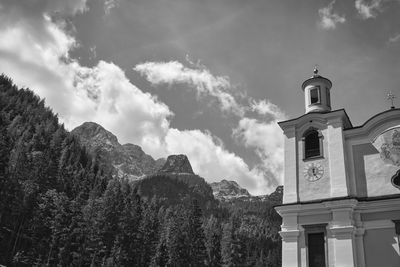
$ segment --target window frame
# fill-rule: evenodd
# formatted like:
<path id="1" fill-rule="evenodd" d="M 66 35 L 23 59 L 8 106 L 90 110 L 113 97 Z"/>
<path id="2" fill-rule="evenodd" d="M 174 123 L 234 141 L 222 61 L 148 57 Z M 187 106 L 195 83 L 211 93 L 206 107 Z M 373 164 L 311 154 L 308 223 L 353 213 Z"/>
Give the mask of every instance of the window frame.
<path id="1" fill-rule="evenodd" d="M 310 104 L 307 106 L 320 105 L 322 104 L 321 99 L 321 89 L 320 85 L 317 85 L 315 86 L 311 88 L 310 87 L 309 94 L 309 98 Z M 317 95 L 318 99 L 317 102 L 313 103 L 312 102 L 312 92 L 313 90 L 317 90 Z"/>
<path id="2" fill-rule="evenodd" d="M 326 93 L 327 105 L 330 109 L 331 107 L 331 101 L 330 94 L 330 90 L 327 86 L 326 89 Z"/>
<path id="3" fill-rule="evenodd" d="M 323 136 L 319 130 L 315 128 L 309 128 L 309 129 L 305 131 L 303 135 L 301 141 L 302 139 L 303 155 L 303 161 L 310 160 L 310 159 L 323 158 Z M 318 134 L 319 150 L 319 155 L 307 156 L 306 151 L 306 137 L 312 133 L 315 132 Z"/>
<path id="4" fill-rule="evenodd" d="M 324 223 L 323 224 L 303 225 L 302 226 L 304 230 L 305 243 L 306 249 L 306 258 L 307 266 L 310 266 L 310 260 L 309 239 L 309 235 L 312 234 L 321 234 L 322 232 L 324 239 L 324 252 L 325 266 L 323 267 L 328 267 L 329 265 L 328 252 L 328 240 L 326 226 L 329 224 Z"/>

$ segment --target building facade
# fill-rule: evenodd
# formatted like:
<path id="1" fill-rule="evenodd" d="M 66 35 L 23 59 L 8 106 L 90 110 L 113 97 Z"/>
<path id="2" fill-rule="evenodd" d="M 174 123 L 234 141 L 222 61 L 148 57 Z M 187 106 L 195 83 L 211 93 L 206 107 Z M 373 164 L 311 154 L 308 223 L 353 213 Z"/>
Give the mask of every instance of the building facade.
<path id="1" fill-rule="evenodd" d="M 318 70 L 314 70 L 314 75 L 302 84 L 305 98 L 305 114 L 297 118 L 278 123 L 284 132 L 284 187 L 283 204 L 275 208 L 282 218 L 281 234 L 282 240 L 282 266 L 322 267 L 327 266 L 391 267 L 400 266 L 399 240 L 400 232 L 400 109 L 392 108 L 374 116 L 360 126 L 354 127 L 344 109 L 332 110 L 330 97 L 331 81 L 319 75 Z"/>

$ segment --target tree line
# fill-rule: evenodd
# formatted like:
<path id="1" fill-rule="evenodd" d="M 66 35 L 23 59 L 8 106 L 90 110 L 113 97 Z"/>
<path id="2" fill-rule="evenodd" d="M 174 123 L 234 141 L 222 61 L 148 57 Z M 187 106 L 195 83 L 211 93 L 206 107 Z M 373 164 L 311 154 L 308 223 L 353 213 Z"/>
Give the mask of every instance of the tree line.
<path id="1" fill-rule="evenodd" d="M 17 88 L 8 76 L 0 75 L 0 264 L 11 266 L 280 266 L 280 239 L 278 233 L 280 219 L 273 210 L 273 201 L 255 205 L 219 203 L 217 208 L 204 211 L 195 196 L 186 198 L 179 203 L 167 204 L 155 194 L 150 198 L 141 196 L 134 184 L 124 179 L 112 179 L 110 167 L 100 161 L 98 153 L 89 153 L 80 143 L 78 139 L 67 131 L 50 108 L 46 107 L 44 102 L 30 90 Z"/>

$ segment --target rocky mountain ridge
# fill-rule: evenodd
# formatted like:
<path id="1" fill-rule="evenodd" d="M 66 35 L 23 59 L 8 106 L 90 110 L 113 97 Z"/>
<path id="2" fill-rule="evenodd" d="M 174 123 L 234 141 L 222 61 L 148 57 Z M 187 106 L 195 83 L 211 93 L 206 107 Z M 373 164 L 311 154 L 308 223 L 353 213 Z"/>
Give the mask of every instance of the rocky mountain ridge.
<path id="1" fill-rule="evenodd" d="M 232 201 L 236 201 L 236 200 L 253 202 L 256 201 L 264 201 L 268 200 L 277 201 L 277 202 L 282 201 L 283 191 L 283 186 L 278 186 L 275 191 L 268 195 L 253 196 L 244 188 L 240 186 L 237 182 L 233 181 L 228 181 L 224 179 L 219 182 L 210 183 L 211 189 L 212 187 L 214 197 L 219 200 L 227 202 Z"/>
<path id="2" fill-rule="evenodd" d="M 112 170 L 113 177 L 123 178 L 127 178 L 131 180 L 136 180 L 155 173 L 162 168 L 166 161 L 164 158 L 155 160 L 149 155 L 144 152 L 140 146 L 128 143 L 128 144 L 121 145 L 115 135 L 105 129 L 99 124 L 92 122 L 86 122 L 81 125 L 73 129 L 71 133 L 78 137 L 83 145 L 91 152 L 99 155 L 104 164 L 110 166 Z"/>
<path id="3" fill-rule="evenodd" d="M 162 158 L 155 160 L 149 155 L 144 152 L 140 146 L 130 143 L 121 145 L 115 135 L 105 129 L 99 124 L 92 122 L 86 122 L 81 125 L 73 129 L 71 133 L 78 137 L 81 143 L 92 153 L 98 155 L 103 163 L 111 169 L 113 177 L 118 178 L 126 178 L 132 181 L 139 181 L 146 177 L 159 183 L 159 179 L 153 177 L 166 177 L 177 181 L 182 182 L 198 193 L 202 193 L 207 196 L 211 194 L 216 199 L 222 201 L 232 201 L 236 200 L 247 201 L 263 201 L 272 197 L 281 198 L 282 196 L 283 187 L 278 187 L 276 191 L 270 195 L 260 196 L 252 196 L 246 189 L 241 187 L 237 182 L 223 179 L 219 182 L 215 182 L 207 184 L 204 178 L 199 176 L 194 173 L 189 160 L 186 155 L 171 155 L 166 159 Z M 152 190 L 155 191 L 162 192 L 162 189 Z M 149 186 L 147 181 L 146 187 Z M 146 193 L 150 196 L 152 194 Z M 145 189 L 149 192 L 152 191 Z"/>
<path id="4" fill-rule="evenodd" d="M 213 190 L 213 193 L 215 198 L 221 200 L 228 200 L 234 198 L 251 197 L 250 193 L 245 189 L 238 185 L 237 182 L 233 181 L 228 181 L 224 179 L 219 182 L 214 182 L 210 184 Z"/>
<path id="5" fill-rule="evenodd" d="M 194 174 L 190 163 L 186 155 L 181 154 L 179 155 L 169 155 L 164 165 L 158 172 L 159 173 L 171 173 L 190 174 Z"/>

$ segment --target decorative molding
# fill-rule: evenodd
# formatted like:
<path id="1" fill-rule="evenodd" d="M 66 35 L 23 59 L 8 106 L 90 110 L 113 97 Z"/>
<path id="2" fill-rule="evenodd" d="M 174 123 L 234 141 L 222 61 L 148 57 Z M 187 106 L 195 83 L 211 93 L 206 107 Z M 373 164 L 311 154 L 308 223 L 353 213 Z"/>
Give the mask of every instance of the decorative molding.
<path id="1" fill-rule="evenodd" d="M 337 118 L 332 118 L 328 120 L 328 125 L 332 125 L 331 126 L 336 128 L 337 127 L 343 127 L 343 120 L 340 116 L 339 118 L 335 117 Z"/>
<path id="2" fill-rule="evenodd" d="M 356 127 L 351 128 L 344 131 L 344 135 L 345 139 L 357 139 L 361 138 L 366 137 L 372 142 L 376 136 L 386 128 L 392 127 L 398 124 L 400 113 L 400 109 L 395 109 L 393 110 L 388 110 L 379 114 L 378 114 L 366 121 L 363 125 Z"/>
<path id="3" fill-rule="evenodd" d="M 342 211 L 354 210 L 357 206 L 360 203 L 355 199 L 345 199 L 347 200 L 328 201 L 323 203 L 326 208 L 337 211 L 344 210 Z"/>
<path id="4" fill-rule="evenodd" d="M 282 121 L 277 124 L 283 129 L 285 129 L 291 126 L 305 125 L 306 124 L 311 120 L 326 119 L 324 120 L 336 117 L 342 117 L 344 124 L 343 124 L 345 129 L 347 128 L 351 128 L 353 127 L 349 118 L 344 109 L 338 109 L 340 110 L 336 110 L 325 113 L 318 113 L 320 112 L 312 113 L 307 113 L 297 118 L 291 119 L 286 121 Z"/>
<path id="5" fill-rule="evenodd" d="M 377 220 L 373 221 L 367 221 L 363 222 L 364 229 L 366 230 L 377 229 L 390 228 L 394 228 L 395 224 L 390 220 Z"/>
<path id="6" fill-rule="evenodd" d="M 400 211 L 400 198 L 395 198 L 391 199 L 382 200 L 370 201 L 365 201 L 359 202 L 356 209 L 360 212 L 363 213 L 385 212 L 390 211 Z"/>
<path id="7" fill-rule="evenodd" d="M 352 225 L 343 226 L 331 225 L 333 226 L 328 226 L 327 229 L 330 233 L 332 237 L 339 238 L 348 238 L 352 236 L 355 232 L 356 228 Z"/>
<path id="8" fill-rule="evenodd" d="M 300 230 L 283 230 L 279 232 L 280 236 L 281 236 L 283 241 L 286 242 L 293 242 L 298 241 L 298 238 L 300 234 Z"/>
<path id="9" fill-rule="evenodd" d="M 292 138 L 296 136 L 296 130 L 295 126 L 290 126 L 286 128 L 282 128 L 284 133 L 288 138 Z"/>
<path id="10" fill-rule="evenodd" d="M 355 236 L 358 237 L 362 237 L 365 233 L 365 228 L 359 227 L 360 228 L 356 228 L 355 231 Z"/>

